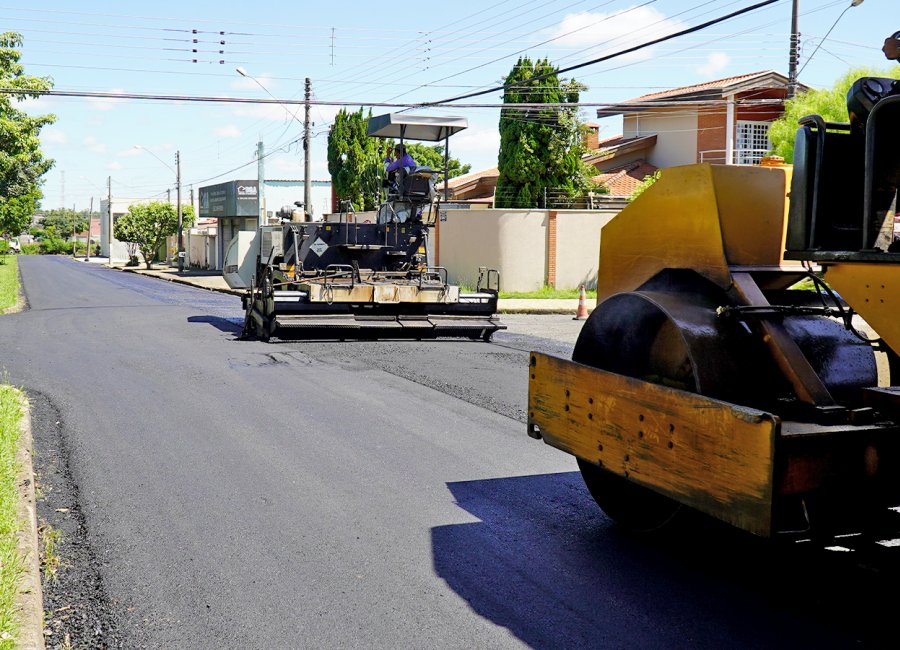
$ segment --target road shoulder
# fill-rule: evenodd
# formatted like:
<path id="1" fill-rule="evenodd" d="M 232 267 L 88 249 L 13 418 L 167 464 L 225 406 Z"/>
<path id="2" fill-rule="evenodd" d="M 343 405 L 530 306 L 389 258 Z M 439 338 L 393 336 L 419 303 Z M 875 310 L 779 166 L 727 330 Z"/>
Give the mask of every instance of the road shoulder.
<path id="1" fill-rule="evenodd" d="M 43 625 L 43 602 L 41 586 L 33 463 L 33 449 L 30 405 L 23 394 L 21 398 L 23 413 L 20 423 L 20 434 L 17 457 L 18 472 L 17 479 L 19 494 L 18 514 L 20 527 L 17 537 L 19 551 L 23 559 L 24 571 L 18 590 L 17 599 L 20 621 L 18 647 L 23 649 L 44 648 Z"/>

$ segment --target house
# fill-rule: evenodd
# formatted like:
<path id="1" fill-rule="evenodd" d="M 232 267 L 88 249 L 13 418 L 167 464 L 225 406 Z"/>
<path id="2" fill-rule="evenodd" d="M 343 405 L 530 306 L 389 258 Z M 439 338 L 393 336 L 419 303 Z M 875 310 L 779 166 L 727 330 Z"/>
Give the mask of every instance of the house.
<path id="1" fill-rule="evenodd" d="M 623 115 L 623 134 L 600 140 L 601 125 L 596 122 L 585 122 L 585 146 L 589 151 L 584 157 L 585 162 L 594 167 L 597 173 L 591 179 L 608 187 L 612 198 L 628 197 L 646 177 L 663 167 L 704 162 L 719 164 L 757 164 L 772 147 L 767 135 L 771 122 L 783 115 L 788 79 L 783 74 L 769 70 L 750 73 L 648 94 L 598 109 L 597 118 Z M 449 186 L 452 201 L 488 204 L 493 198 L 498 176 L 496 167 L 450 179 Z M 799 89 L 804 92 L 807 88 L 800 83 Z"/>
<path id="2" fill-rule="evenodd" d="M 278 211 L 284 207 L 292 207 L 295 201 L 302 201 L 304 196 L 304 180 L 264 179 L 261 192 L 258 179 L 229 181 L 199 188 L 199 203 L 198 216 L 201 220 L 208 219 L 215 221 L 215 226 L 208 227 L 204 233 L 196 233 L 213 238 L 204 245 L 210 252 L 205 256 L 199 248 L 195 250 L 193 259 L 198 265 L 221 270 L 227 248 L 240 231 L 257 231 L 261 214 L 265 213 L 265 222 L 278 222 Z M 330 180 L 311 180 L 311 211 L 315 218 L 320 218 L 331 209 L 332 198 L 332 184 Z M 191 252 L 186 244 L 185 250 Z"/>
<path id="3" fill-rule="evenodd" d="M 601 155 L 609 150 L 642 149 L 640 160 L 656 168 L 704 162 L 723 164 L 757 164 L 771 148 L 768 133 L 771 122 L 783 115 L 788 79 L 779 73 L 770 70 L 750 73 L 648 94 L 598 109 L 597 118 L 623 115 L 622 139 L 599 148 Z M 617 150 L 611 158 L 603 162 L 607 165 L 618 157 Z M 647 138 L 653 136 L 652 144 Z"/>

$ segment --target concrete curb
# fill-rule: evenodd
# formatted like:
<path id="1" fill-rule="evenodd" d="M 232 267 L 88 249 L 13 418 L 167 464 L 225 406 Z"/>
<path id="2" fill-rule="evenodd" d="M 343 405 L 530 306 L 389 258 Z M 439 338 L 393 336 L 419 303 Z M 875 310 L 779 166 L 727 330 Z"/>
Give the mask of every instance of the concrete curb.
<path id="1" fill-rule="evenodd" d="M 112 266 L 111 268 L 122 271 L 159 279 L 175 283 L 182 284 L 215 292 L 238 296 L 243 295 L 244 291 L 227 288 L 222 288 L 206 286 L 193 282 L 188 278 L 176 276 L 163 272 L 149 272 L 145 269 L 118 267 Z"/>
<path id="2" fill-rule="evenodd" d="M 498 307 L 498 313 L 505 314 L 526 314 L 541 315 L 545 314 L 556 315 L 568 315 L 573 316 L 575 312 L 570 308 L 542 307 L 525 308 L 515 307 Z M 592 310 L 588 309 L 589 314 Z"/>
<path id="3" fill-rule="evenodd" d="M 515 305 L 504 304 L 507 299 L 501 299 L 496 313 L 505 314 L 532 314 L 539 315 L 543 314 L 556 315 L 575 315 L 577 306 L 565 305 L 559 305 L 560 301 L 539 299 L 527 300 L 522 302 L 536 302 L 545 304 Z M 137 267 L 130 267 L 112 266 L 113 269 L 207 290 L 228 295 L 241 296 L 245 291 L 222 287 L 210 286 L 196 282 L 192 277 L 184 277 L 175 275 L 171 272 L 152 269 L 148 270 Z M 566 302 L 573 302 L 571 299 Z M 589 312 L 593 309 L 589 308 Z"/>
<path id="4" fill-rule="evenodd" d="M 20 424 L 20 438 L 18 447 L 17 460 L 19 468 L 17 479 L 19 494 L 18 516 L 23 525 L 17 535 L 19 551 L 23 559 L 25 570 L 17 594 L 17 603 L 20 619 L 19 635 L 17 648 L 43 650 L 45 646 L 43 632 L 43 605 L 41 585 L 34 477 L 32 458 L 33 448 L 30 406 L 26 397 L 22 394 L 23 415 Z"/>

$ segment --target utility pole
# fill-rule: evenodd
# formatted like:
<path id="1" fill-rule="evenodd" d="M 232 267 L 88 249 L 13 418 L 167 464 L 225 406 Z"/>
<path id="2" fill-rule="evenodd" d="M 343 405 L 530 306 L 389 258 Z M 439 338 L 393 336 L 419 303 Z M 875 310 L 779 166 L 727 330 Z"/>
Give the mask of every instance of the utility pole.
<path id="1" fill-rule="evenodd" d="M 792 5 L 792 19 L 790 41 L 788 82 L 787 87 L 787 99 L 792 99 L 796 95 L 798 84 L 798 74 L 797 69 L 799 60 L 800 36 L 798 29 L 799 5 L 799 0 L 793 0 Z"/>
<path id="2" fill-rule="evenodd" d="M 92 214 L 93 206 L 93 201 L 94 197 L 92 196 L 90 200 L 90 205 L 88 217 L 87 239 L 86 244 L 86 248 L 85 261 L 89 263 L 90 257 L 91 226 L 92 222 L 90 216 Z M 74 209 L 74 203 L 73 205 L 73 211 Z"/>
<path id="3" fill-rule="evenodd" d="M 177 241 L 178 253 L 178 269 L 179 273 L 183 272 L 184 268 L 183 226 L 183 214 L 181 198 L 181 180 L 180 151 L 176 151 L 175 155 L 176 167 L 176 195 L 177 205 L 178 227 Z"/>
<path id="4" fill-rule="evenodd" d="M 258 176 L 258 191 L 259 213 L 259 226 L 266 225 L 265 187 L 264 152 L 264 144 L 261 138 L 257 146 Z"/>
<path id="5" fill-rule="evenodd" d="M 107 252 L 108 256 L 108 266 L 113 267 L 112 251 L 113 227 L 113 219 L 111 188 L 111 176 L 108 176 L 107 185 L 107 218 L 108 222 L 107 235 L 107 242 L 108 248 Z"/>
<path id="6" fill-rule="evenodd" d="M 76 229 L 76 219 L 75 206 L 73 203 L 73 234 L 72 238 L 73 250 L 73 258 L 77 257 L 76 256 L 76 246 L 77 242 Z"/>
<path id="7" fill-rule="evenodd" d="M 304 151 L 304 210 L 307 216 L 307 221 L 311 220 L 312 215 L 311 196 L 311 182 L 310 173 L 311 161 L 310 157 L 311 149 L 310 140 L 311 136 L 310 131 L 310 111 L 311 89 L 311 82 L 309 78 L 305 78 L 305 108 L 304 131 L 303 143 Z"/>

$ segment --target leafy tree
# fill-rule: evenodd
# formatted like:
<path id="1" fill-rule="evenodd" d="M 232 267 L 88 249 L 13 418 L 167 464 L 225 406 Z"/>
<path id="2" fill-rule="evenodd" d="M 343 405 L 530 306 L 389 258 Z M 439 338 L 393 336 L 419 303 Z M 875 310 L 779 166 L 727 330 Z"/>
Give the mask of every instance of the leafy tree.
<path id="1" fill-rule="evenodd" d="M 634 200 L 660 179 L 663 170 L 657 170 L 651 175 L 645 175 L 641 182 L 634 190 L 629 197 L 629 200 Z"/>
<path id="2" fill-rule="evenodd" d="M 407 151 L 419 166 L 426 166 L 441 172 L 444 168 L 444 149 L 443 145 L 427 145 L 419 143 L 407 144 Z M 461 164 L 459 160 L 451 157 L 448 161 L 448 168 L 449 178 L 454 178 L 468 173 L 472 169 L 470 164 Z"/>
<path id="3" fill-rule="evenodd" d="M 784 158 L 785 162 L 792 163 L 794 154 L 794 141 L 800 118 L 812 114 L 820 114 L 826 121 L 837 122 L 846 122 L 850 119 L 847 112 L 846 97 L 850 87 L 857 79 L 867 76 L 874 76 L 900 78 L 900 65 L 886 71 L 868 68 L 857 68 L 849 71 L 838 79 L 830 89 L 819 90 L 815 89 L 800 93 L 792 99 L 785 101 L 785 113 L 770 125 L 769 138 L 773 144 L 772 153 Z"/>
<path id="4" fill-rule="evenodd" d="M 61 208 L 45 211 L 41 225 L 42 229 L 46 229 L 52 227 L 61 235 L 69 236 L 73 231 L 73 224 L 75 232 L 83 232 L 87 230 L 90 222 L 87 210 L 77 212 L 70 209 Z M 95 211 L 94 216 L 100 216 Z"/>
<path id="5" fill-rule="evenodd" d="M 121 241 L 135 244 L 144 258 L 147 269 L 151 269 L 151 264 L 157 251 L 168 236 L 175 235 L 178 229 L 177 207 L 166 202 L 150 202 L 152 203 L 130 205 L 128 213 L 117 219 L 114 225 L 114 237 Z M 183 206 L 183 227 L 188 228 L 193 222 L 193 210 L 191 206 Z"/>
<path id="6" fill-rule="evenodd" d="M 536 207 L 543 204 L 545 189 L 553 190 L 554 196 L 575 197 L 595 187 L 590 179 L 593 170 L 583 163 L 583 131 L 577 106 L 580 92 L 587 87 L 573 80 L 561 82 L 547 59 L 532 62 L 528 57 L 521 57 L 505 80 L 504 104 L 551 104 L 547 107 L 517 108 L 502 108 L 499 127 L 501 140 L 498 161 L 499 174 L 495 202 L 496 207 L 523 208 Z"/>
<path id="7" fill-rule="evenodd" d="M 356 209 L 369 210 L 375 209 L 380 189 L 380 184 L 383 173 L 383 156 L 379 148 L 378 139 L 366 136 L 368 117 L 371 117 L 371 109 L 366 117 L 361 109 L 353 113 L 342 109 L 337 115 L 328 137 L 328 167 L 336 194 L 339 199 L 352 201 Z"/>
<path id="8" fill-rule="evenodd" d="M 138 266 L 139 263 L 137 255 L 139 249 L 138 240 L 140 237 L 135 228 L 135 219 L 130 217 L 130 213 L 114 219 L 113 232 L 113 236 L 118 240 L 125 243 L 129 258 L 127 266 Z"/>
<path id="9" fill-rule="evenodd" d="M 12 32 L 0 33 L 0 87 L 20 91 L 15 94 L 0 94 L 0 236 L 16 236 L 27 228 L 42 196 L 40 190 L 41 178 L 51 167 L 54 161 L 44 158 L 40 148 L 39 133 L 41 128 L 55 121 L 54 115 L 32 116 L 14 107 L 14 102 L 20 102 L 27 98 L 36 98 L 53 86 L 50 78 L 25 75 L 24 68 L 19 62 L 21 55 L 19 48 L 23 45 L 22 35 Z"/>

